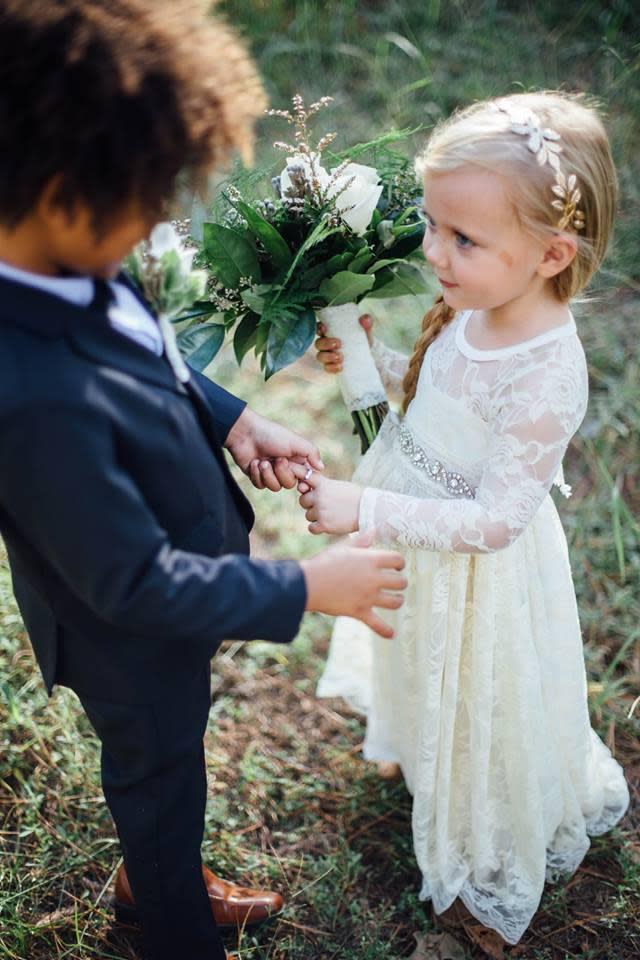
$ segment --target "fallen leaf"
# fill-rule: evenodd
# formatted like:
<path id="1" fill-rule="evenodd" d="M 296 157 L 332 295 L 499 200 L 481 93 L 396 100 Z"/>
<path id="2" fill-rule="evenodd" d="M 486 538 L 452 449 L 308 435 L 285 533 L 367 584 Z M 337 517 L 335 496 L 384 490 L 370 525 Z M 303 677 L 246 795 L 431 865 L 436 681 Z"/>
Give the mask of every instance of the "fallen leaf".
<path id="1" fill-rule="evenodd" d="M 427 934 L 415 934 L 417 948 L 408 960 L 465 960 L 465 949 L 448 933 L 431 933 Z"/>
<path id="2" fill-rule="evenodd" d="M 483 953 L 492 960 L 504 960 L 504 952 L 505 942 L 495 931 L 485 928 L 466 930 L 474 944 L 478 946 Z"/>
<path id="3" fill-rule="evenodd" d="M 60 922 L 69 920 L 76 913 L 76 909 L 75 905 L 70 907 L 62 908 L 46 914 L 44 914 L 36 921 L 34 925 L 36 928 L 40 928 L 53 926 Z"/>

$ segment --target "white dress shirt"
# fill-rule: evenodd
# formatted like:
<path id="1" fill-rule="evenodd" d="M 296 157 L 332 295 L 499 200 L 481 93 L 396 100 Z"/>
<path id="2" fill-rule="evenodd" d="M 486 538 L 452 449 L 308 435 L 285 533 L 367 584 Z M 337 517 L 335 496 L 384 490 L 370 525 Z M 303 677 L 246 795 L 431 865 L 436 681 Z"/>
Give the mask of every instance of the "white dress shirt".
<path id="1" fill-rule="evenodd" d="M 163 337 L 156 321 L 126 285 L 111 280 L 109 286 L 114 295 L 115 303 L 108 309 L 108 319 L 113 329 L 126 336 L 160 356 L 164 349 Z M 56 277 L 29 272 L 0 261 L 0 275 L 10 280 L 37 288 L 82 307 L 88 307 L 94 297 L 94 283 L 91 277 Z"/>

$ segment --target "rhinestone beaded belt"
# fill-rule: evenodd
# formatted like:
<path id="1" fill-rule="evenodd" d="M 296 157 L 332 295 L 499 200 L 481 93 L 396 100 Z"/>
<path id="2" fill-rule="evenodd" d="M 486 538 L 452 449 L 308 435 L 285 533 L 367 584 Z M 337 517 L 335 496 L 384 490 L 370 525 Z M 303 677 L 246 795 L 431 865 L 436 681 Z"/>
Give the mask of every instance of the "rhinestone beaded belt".
<path id="1" fill-rule="evenodd" d="M 417 444 L 408 428 L 401 426 L 399 431 L 400 439 L 400 446 L 403 453 L 409 457 L 414 465 L 427 472 L 430 478 L 444 486 L 452 496 L 475 499 L 476 492 L 459 473 L 447 471 L 441 462 L 435 459 L 429 458 L 424 448 Z"/>

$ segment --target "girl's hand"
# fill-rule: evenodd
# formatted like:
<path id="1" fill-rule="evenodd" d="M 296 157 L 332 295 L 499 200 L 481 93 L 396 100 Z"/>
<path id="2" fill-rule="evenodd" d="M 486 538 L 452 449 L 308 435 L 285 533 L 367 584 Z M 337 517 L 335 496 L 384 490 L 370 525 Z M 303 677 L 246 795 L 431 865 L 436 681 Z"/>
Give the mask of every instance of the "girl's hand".
<path id="1" fill-rule="evenodd" d="M 324 367 L 326 372 L 331 373 L 338 373 L 342 370 L 343 362 L 343 356 L 340 351 L 341 345 L 341 340 L 334 338 L 327 338 L 326 331 L 324 324 L 320 323 L 316 326 L 319 337 L 315 342 L 315 348 L 317 352 L 317 358 Z M 366 333 L 371 346 L 373 340 L 372 327 L 374 318 L 367 314 L 360 316 L 359 321 Z"/>
<path id="2" fill-rule="evenodd" d="M 346 534 L 354 532 L 358 529 L 359 506 L 362 491 L 360 487 L 352 483 L 328 479 L 309 469 L 300 468 L 295 464 L 291 464 L 291 468 L 300 479 L 299 490 L 306 488 L 298 500 L 305 511 L 306 518 L 309 522 L 308 531 L 313 534 L 327 533 L 334 534 Z"/>

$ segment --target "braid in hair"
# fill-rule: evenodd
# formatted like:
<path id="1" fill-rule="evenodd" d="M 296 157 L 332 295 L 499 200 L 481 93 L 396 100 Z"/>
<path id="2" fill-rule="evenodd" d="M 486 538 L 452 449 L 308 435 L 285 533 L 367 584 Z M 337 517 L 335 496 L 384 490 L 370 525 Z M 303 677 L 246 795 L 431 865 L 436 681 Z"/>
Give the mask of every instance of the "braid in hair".
<path id="1" fill-rule="evenodd" d="M 442 295 L 437 298 L 434 304 L 425 315 L 422 322 L 422 331 L 415 344 L 413 354 L 410 360 L 408 369 L 403 382 L 404 396 L 402 411 L 406 411 L 416 392 L 419 375 L 426 351 L 440 333 L 451 321 L 455 315 L 455 311 L 445 303 Z"/>

